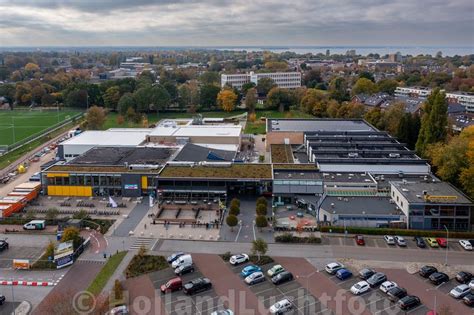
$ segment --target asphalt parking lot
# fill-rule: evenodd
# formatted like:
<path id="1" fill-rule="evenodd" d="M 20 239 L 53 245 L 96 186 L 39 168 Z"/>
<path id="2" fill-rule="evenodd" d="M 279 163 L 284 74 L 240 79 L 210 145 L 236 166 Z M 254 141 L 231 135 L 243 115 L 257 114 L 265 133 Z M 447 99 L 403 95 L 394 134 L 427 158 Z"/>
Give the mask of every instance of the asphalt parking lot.
<path id="1" fill-rule="evenodd" d="M 266 280 L 260 283 L 249 286 L 250 290 L 254 293 L 267 310 L 272 306 L 272 305 L 281 300 L 286 298 L 293 303 L 294 307 L 292 311 L 284 314 L 305 315 L 303 314 L 326 315 L 333 314 L 331 310 L 327 309 L 317 298 L 313 296 L 303 287 L 296 281 L 294 280 L 278 285 L 274 285 L 266 272 L 277 263 L 273 263 L 261 266 L 262 270 L 265 274 Z M 233 266 L 227 263 L 234 273 L 239 274 L 244 267 L 252 263 L 247 263 L 237 266 Z"/>
<path id="2" fill-rule="evenodd" d="M 445 251 L 446 248 L 437 247 L 433 248 L 428 245 L 424 248 L 417 247 L 415 242 L 412 237 L 403 237 L 408 245 L 405 247 L 401 247 L 397 245 L 388 245 L 383 238 L 383 236 L 364 236 L 365 243 L 365 247 L 386 248 L 394 248 L 402 250 L 411 249 L 417 249 L 423 251 Z M 352 246 L 358 246 L 355 241 L 354 235 L 349 235 L 346 237 L 338 236 L 326 237 L 323 242 L 327 245 Z M 448 244 L 448 251 L 465 252 L 465 251 L 458 242 L 458 240 L 450 240 Z"/>
<path id="3" fill-rule="evenodd" d="M 377 315 L 391 315 L 398 314 L 425 315 L 430 309 L 422 304 L 406 312 L 399 309 L 396 304 L 390 301 L 387 297 L 378 287 L 372 288 L 368 291 L 356 297 L 350 293 L 350 288 L 355 284 L 362 280 L 358 278 L 358 270 L 354 270 L 350 268 L 345 268 L 350 270 L 353 274 L 353 276 L 345 280 L 339 280 L 335 275 L 331 275 L 324 271 L 319 272 L 327 277 L 337 285 L 348 292 L 348 296 L 358 299 L 358 303 L 372 314 Z M 416 292 L 411 292 L 408 287 L 407 289 L 409 295 L 417 295 Z M 397 282 L 396 279 L 392 279 L 388 278 L 388 280 Z"/>
<path id="4" fill-rule="evenodd" d="M 190 296 L 186 295 L 181 291 L 177 291 L 161 295 L 161 301 L 165 306 L 166 311 L 168 315 L 189 314 L 196 314 L 209 315 L 215 310 L 223 308 L 222 300 L 213 289 Z M 160 291 L 160 286 L 176 276 L 171 268 L 169 268 L 150 274 L 149 276 L 154 285 L 156 290 Z M 200 277 L 204 277 L 203 274 L 196 269 L 195 272 L 181 276 L 183 285 L 187 282 Z"/>
<path id="5" fill-rule="evenodd" d="M 30 260 L 30 263 L 39 258 L 45 249 L 41 247 L 36 247 L 14 246 L 10 246 L 10 249 L 0 252 L 0 268 L 12 268 L 13 259 L 26 259 Z"/>
<path id="6" fill-rule="evenodd" d="M 7 301 L 2 304 L 4 305 L 0 305 L 0 315 L 9 315 L 13 313 L 20 303 L 21 302 L 9 302 Z"/>

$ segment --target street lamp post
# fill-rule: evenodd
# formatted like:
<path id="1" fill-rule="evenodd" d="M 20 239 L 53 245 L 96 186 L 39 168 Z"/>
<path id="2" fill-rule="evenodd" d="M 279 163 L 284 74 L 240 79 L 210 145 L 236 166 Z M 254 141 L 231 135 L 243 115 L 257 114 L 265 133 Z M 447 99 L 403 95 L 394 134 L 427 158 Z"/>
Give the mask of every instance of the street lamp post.
<path id="1" fill-rule="evenodd" d="M 445 260 L 445 264 L 447 267 L 448 263 L 448 257 L 449 241 L 449 231 L 446 225 L 444 225 L 444 227 L 446 231 L 446 243 Z"/>
<path id="2" fill-rule="evenodd" d="M 14 120 L 14 118 L 12 115 L 12 129 L 13 141 L 13 145 L 16 141 L 15 130 Z"/>

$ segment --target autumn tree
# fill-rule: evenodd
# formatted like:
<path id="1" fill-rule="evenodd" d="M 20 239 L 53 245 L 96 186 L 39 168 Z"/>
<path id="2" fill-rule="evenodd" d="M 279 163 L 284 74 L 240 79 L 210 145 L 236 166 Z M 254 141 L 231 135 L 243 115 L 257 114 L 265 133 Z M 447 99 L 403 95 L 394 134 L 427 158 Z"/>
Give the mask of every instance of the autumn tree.
<path id="1" fill-rule="evenodd" d="M 352 88 L 352 95 L 356 95 L 361 94 L 371 95 L 375 93 L 377 90 L 377 88 L 374 82 L 366 78 L 361 78 L 356 81 L 356 82 Z"/>
<path id="2" fill-rule="evenodd" d="M 120 90 L 118 86 L 112 86 L 106 90 L 103 97 L 105 106 L 113 110 L 117 109 L 118 104 L 120 99 L 121 99 Z"/>
<path id="3" fill-rule="evenodd" d="M 288 64 L 284 61 L 269 61 L 264 64 L 265 68 L 273 72 L 279 72 L 284 71 L 288 69 Z"/>
<path id="4" fill-rule="evenodd" d="M 247 90 L 247 91 L 245 99 L 245 104 L 249 112 L 249 113 L 253 113 L 255 110 L 257 103 L 257 92 L 256 88 L 251 88 Z"/>
<path id="5" fill-rule="evenodd" d="M 276 87 L 275 87 L 270 90 L 270 91 L 267 96 L 266 102 L 265 103 L 265 107 L 269 109 L 277 109 L 281 112 L 287 111 L 291 105 L 293 105 L 294 101 L 292 95 L 289 91 L 289 90 Z"/>
<path id="6" fill-rule="evenodd" d="M 62 235 L 61 242 L 65 242 L 72 241 L 74 246 L 74 249 L 78 248 L 82 241 L 82 239 L 80 235 L 80 230 L 75 227 L 69 227 L 65 228 Z"/>
<path id="7" fill-rule="evenodd" d="M 234 110 L 235 108 L 236 103 L 237 99 L 237 95 L 231 90 L 225 89 L 221 91 L 220 91 L 218 95 L 217 96 L 217 102 L 218 104 L 224 111 L 229 112 Z"/>
<path id="8" fill-rule="evenodd" d="M 303 111 L 307 113 L 310 113 L 317 117 L 327 117 L 327 112 L 328 102 L 329 100 L 328 95 L 323 92 L 319 90 L 313 89 L 312 88 L 306 90 L 304 97 L 302 98 L 300 106 Z"/>
<path id="9" fill-rule="evenodd" d="M 86 114 L 86 117 L 87 129 L 92 130 L 97 130 L 101 129 L 104 124 L 106 119 L 106 115 L 104 109 L 101 107 L 95 106 L 91 106 L 93 107 L 90 107 Z"/>
<path id="10" fill-rule="evenodd" d="M 424 113 L 421 119 L 421 124 L 419 136 L 416 145 L 416 152 L 422 156 L 425 156 L 428 146 L 437 142 L 445 140 L 447 135 L 447 102 L 445 93 L 440 91 L 440 89 L 435 89 L 428 98 L 423 107 L 423 111 Z"/>

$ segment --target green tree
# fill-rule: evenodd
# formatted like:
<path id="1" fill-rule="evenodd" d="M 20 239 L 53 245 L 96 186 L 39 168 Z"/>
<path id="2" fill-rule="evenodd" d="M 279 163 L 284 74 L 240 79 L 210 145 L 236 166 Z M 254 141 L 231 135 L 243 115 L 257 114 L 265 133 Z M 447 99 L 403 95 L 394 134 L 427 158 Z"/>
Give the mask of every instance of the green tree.
<path id="1" fill-rule="evenodd" d="M 85 220 L 90 218 L 90 217 L 87 211 L 82 209 L 77 212 L 74 213 L 72 217 L 74 219 Z"/>
<path id="2" fill-rule="evenodd" d="M 398 82 L 392 79 L 382 79 L 376 83 L 377 88 L 379 92 L 383 92 L 388 94 L 393 95 L 396 88 L 397 88 L 398 84 Z"/>
<path id="3" fill-rule="evenodd" d="M 196 83 L 186 83 L 181 85 L 178 89 L 178 101 L 179 107 L 183 109 L 188 108 L 192 106 L 197 106 L 199 101 L 199 91 L 198 87 Z"/>
<path id="4" fill-rule="evenodd" d="M 210 71 L 206 71 L 208 72 L 205 72 L 199 76 L 199 82 L 203 85 L 218 85 L 220 82 L 220 77 L 218 72 Z"/>
<path id="5" fill-rule="evenodd" d="M 267 96 L 266 102 L 265 103 L 265 107 L 269 109 L 277 109 L 281 112 L 287 111 L 292 104 L 293 106 L 293 98 L 290 92 L 286 89 L 278 88 L 279 87 L 275 87 L 270 90 L 270 91 Z"/>
<path id="6" fill-rule="evenodd" d="M 240 206 L 240 200 L 237 198 L 233 198 L 231 201 L 230 205 L 233 206 L 241 207 Z"/>
<path id="7" fill-rule="evenodd" d="M 382 112 L 380 108 L 381 107 L 373 107 L 365 113 L 364 118 L 366 121 L 377 128 L 381 129 L 379 126 L 380 122 L 382 118 Z"/>
<path id="8" fill-rule="evenodd" d="M 268 226 L 268 222 L 266 216 L 262 215 L 257 215 L 255 222 L 256 226 L 260 229 L 261 232 L 262 228 L 263 228 Z"/>
<path id="9" fill-rule="evenodd" d="M 257 215 L 262 216 L 266 216 L 267 214 L 267 206 L 264 204 L 262 203 L 260 203 L 256 205 L 256 211 Z"/>
<path id="10" fill-rule="evenodd" d="M 203 85 L 200 90 L 199 97 L 200 101 L 200 105 L 206 110 L 210 110 L 216 107 L 217 101 L 217 96 L 220 92 L 220 88 L 214 85 Z"/>
<path id="11" fill-rule="evenodd" d="M 248 91 L 249 90 L 256 87 L 256 84 L 252 82 L 247 82 L 242 85 L 242 93 L 247 93 Z"/>
<path id="12" fill-rule="evenodd" d="M 347 84 L 346 80 L 342 77 L 336 77 L 331 80 L 329 86 L 330 97 L 335 100 L 341 103 L 350 99 L 350 96 L 347 90 Z"/>
<path id="13" fill-rule="evenodd" d="M 256 201 L 257 206 L 259 204 L 264 204 L 266 208 L 268 206 L 268 202 L 266 198 L 264 196 L 260 196 L 262 197 L 259 197 Z"/>
<path id="14" fill-rule="evenodd" d="M 91 106 L 93 107 L 90 107 L 86 114 L 86 116 L 85 120 L 87 125 L 87 129 L 92 130 L 100 130 L 103 126 L 105 122 L 106 118 L 105 110 L 101 107 L 95 106 Z"/>
<path id="15" fill-rule="evenodd" d="M 360 73 L 358 77 L 359 77 L 360 80 L 362 78 L 366 79 L 371 80 L 369 81 L 375 82 L 375 79 L 373 73 L 372 73 L 368 71 L 364 71 Z"/>
<path id="16" fill-rule="evenodd" d="M 238 205 L 234 204 L 233 203 L 230 207 L 229 213 L 230 215 L 234 215 L 236 216 L 240 214 L 240 209 Z"/>
<path id="17" fill-rule="evenodd" d="M 428 98 L 426 103 L 424 104 L 423 109 L 424 113 L 421 119 L 421 124 L 419 136 L 416 145 L 416 152 L 422 156 L 426 156 L 427 149 L 429 145 L 446 139 L 447 133 L 447 102 L 444 91 L 442 93 L 439 89 L 435 89 Z"/>
<path id="18" fill-rule="evenodd" d="M 323 80 L 321 76 L 321 71 L 313 69 L 309 71 L 305 73 L 305 74 L 303 77 L 303 82 L 306 87 L 311 88 L 315 88 L 318 84 L 323 82 Z"/>
<path id="19" fill-rule="evenodd" d="M 258 79 L 257 87 L 257 91 L 259 95 L 263 95 L 265 96 L 269 93 L 272 88 L 276 87 L 276 85 L 274 81 L 270 78 L 263 78 L 259 80 Z"/>
<path id="20" fill-rule="evenodd" d="M 249 113 L 251 113 L 255 112 L 255 110 L 257 103 L 257 93 L 256 88 L 251 88 L 247 90 L 247 91 L 245 99 L 245 104 L 247 108 Z"/>
<path id="21" fill-rule="evenodd" d="M 103 97 L 105 106 L 113 110 L 117 109 L 118 104 L 121 98 L 120 94 L 120 90 L 118 86 L 112 86 L 106 90 Z"/>
<path id="22" fill-rule="evenodd" d="M 238 218 L 234 215 L 229 214 L 226 219 L 226 223 L 231 229 L 232 232 L 233 230 L 233 229 L 238 223 Z"/>
<path id="23" fill-rule="evenodd" d="M 410 149 L 414 149 L 418 135 L 420 126 L 419 115 L 414 115 L 410 113 L 405 113 L 400 120 L 397 129 L 396 136 L 401 143 L 406 143 Z"/>
<path id="24" fill-rule="evenodd" d="M 371 95 L 377 92 L 377 88 L 375 84 L 370 80 L 366 78 L 361 78 L 356 81 L 356 82 L 352 88 L 352 95 L 356 95 L 361 94 Z"/>
<path id="25" fill-rule="evenodd" d="M 259 238 L 258 238 L 252 242 L 252 252 L 255 256 L 255 253 L 258 257 L 258 260 L 260 260 L 261 256 L 263 256 L 267 253 L 268 249 L 268 245 L 263 239 Z"/>
<path id="26" fill-rule="evenodd" d="M 122 96 L 119 101 L 118 104 L 117 109 L 120 114 L 124 115 L 126 114 L 128 109 L 130 108 L 134 109 L 135 104 L 135 100 L 134 99 L 133 94 L 128 92 L 123 95 Z"/>

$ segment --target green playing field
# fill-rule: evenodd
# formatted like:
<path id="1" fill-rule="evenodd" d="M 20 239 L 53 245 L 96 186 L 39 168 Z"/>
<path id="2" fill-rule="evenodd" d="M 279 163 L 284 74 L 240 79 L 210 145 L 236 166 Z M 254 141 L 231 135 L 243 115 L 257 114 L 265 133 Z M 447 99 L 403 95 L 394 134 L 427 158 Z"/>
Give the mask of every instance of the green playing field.
<path id="1" fill-rule="evenodd" d="M 76 110 L 26 110 L 15 110 L 13 111 L 5 110 L 0 112 L 0 146 L 5 145 L 10 145 L 33 135 L 39 135 L 46 129 L 63 121 L 81 112 Z"/>

